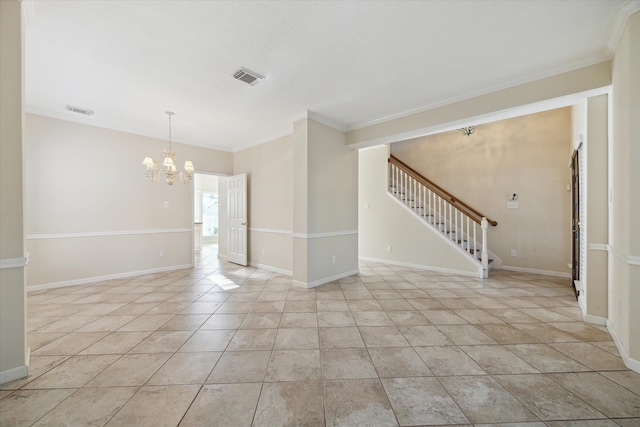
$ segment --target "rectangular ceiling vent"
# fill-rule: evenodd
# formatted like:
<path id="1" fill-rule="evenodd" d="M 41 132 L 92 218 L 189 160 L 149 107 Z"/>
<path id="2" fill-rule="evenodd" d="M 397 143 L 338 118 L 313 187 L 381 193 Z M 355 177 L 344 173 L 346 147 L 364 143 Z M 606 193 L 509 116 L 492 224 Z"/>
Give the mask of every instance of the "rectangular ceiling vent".
<path id="1" fill-rule="evenodd" d="M 89 116 L 93 115 L 94 111 L 92 110 L 87 109 L 73 106 L 69 105 L 65 105 L 65 109 L 68 111 Z"/>
<path id="2" fill-rule="evenodd" d="M 251 85 L 254 85 L 261 80 L 265 79 L 265 77 L 257 73 L 242 67 L 235 73 L 233 77 L 238 80 L 242 81 Z"/>

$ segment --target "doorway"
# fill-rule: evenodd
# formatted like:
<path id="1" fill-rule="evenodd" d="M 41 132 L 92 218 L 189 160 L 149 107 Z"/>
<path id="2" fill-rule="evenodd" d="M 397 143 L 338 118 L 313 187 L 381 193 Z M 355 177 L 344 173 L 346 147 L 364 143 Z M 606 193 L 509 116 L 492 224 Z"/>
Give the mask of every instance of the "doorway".
<path id="1" fill-rule="evenodd" d="M 210 174 L 196 173 L 194 177 L 194 248 L 197 253 L 205 247 L 216 246 L 216 253 L 219 237 L 219 212 L 220 208 L 218 184 L 219 176 Z M 212 251 L 209 248 L 208 252 Z"/>
<path id="2" fill-rule="evenodd" d="M 572 213 L 572 218 L 571 222 L 572 226 L 572 285 L 577 299 L 580 293 L 576 286 L 576 282 L 580 282 L 581 272 L 581 233 L 580 229 L 581 225 L 580 220 L 580 178 L 579 151 L 575 150 L 571 159 L 571 169 Z"/>

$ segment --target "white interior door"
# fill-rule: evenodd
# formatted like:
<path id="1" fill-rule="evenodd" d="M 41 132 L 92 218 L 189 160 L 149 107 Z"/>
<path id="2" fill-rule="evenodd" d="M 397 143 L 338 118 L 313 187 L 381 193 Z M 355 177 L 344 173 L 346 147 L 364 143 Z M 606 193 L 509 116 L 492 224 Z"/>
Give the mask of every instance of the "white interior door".
<path id="1" fill-rule="evenodd" d="M 228 207 L 228 261 L 245 266 L 247 265 L 247 233 L 248 223 L 247 200 L 247 175 L 244 173 L 229 177 L 227 190 L 228 198 L 227 209 Z"/>

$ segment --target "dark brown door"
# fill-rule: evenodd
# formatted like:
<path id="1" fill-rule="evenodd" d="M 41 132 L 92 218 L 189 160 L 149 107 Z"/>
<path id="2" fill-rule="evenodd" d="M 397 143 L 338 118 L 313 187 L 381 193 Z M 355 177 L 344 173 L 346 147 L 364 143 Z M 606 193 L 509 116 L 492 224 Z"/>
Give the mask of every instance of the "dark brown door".
<path id="1" fill-rule="evenodd" d="M 577 150 L 573 152 L 571 163 L 572 187 L 572 284 L 577 299 L 579 292 L 576 288 L 575 281 L 579 281 L 581 276 L 580 265 L 580 252 L 581 244 L 580 240 L 581 236 L 580 229 L 580 188 L 579 165 L 579 159 L 578 152 Z"/>

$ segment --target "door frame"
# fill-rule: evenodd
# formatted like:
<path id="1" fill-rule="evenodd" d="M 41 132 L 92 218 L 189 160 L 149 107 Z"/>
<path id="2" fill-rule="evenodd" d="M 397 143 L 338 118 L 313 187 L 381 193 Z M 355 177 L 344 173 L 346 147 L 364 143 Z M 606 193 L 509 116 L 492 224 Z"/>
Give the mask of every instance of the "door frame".
<path id="1" fill-rule="evenodd" d="M 571 174 L 571 215 L 572 263 L 571 267 L 572 273 L 572 284 L 576 298 L 580 296 L 580 291 L 576 287 L 576 281 L 580 281 L 582 273 L 581 268 L 581 227 L 580 216 L 581 212 L 580 199 L 580 175 L 579 148 L 573 151 L 570 164 Z"/>

